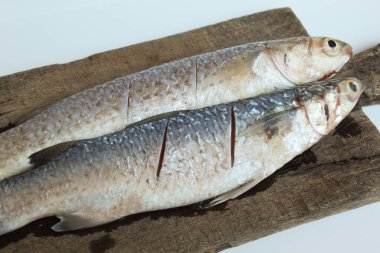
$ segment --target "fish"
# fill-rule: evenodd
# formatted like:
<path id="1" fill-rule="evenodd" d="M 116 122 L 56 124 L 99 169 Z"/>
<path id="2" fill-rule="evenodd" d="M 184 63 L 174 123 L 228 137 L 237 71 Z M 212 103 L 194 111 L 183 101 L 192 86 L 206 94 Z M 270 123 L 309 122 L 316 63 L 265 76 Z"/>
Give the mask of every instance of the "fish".
<path id="1" fill-rule="evenodd" d="M 77 142 L 41 166 L 12 177 L 0 181 L 0 234 L 8 233 L 37 219 L 48 216 L 56 216 L 61 220 L 51 228 L 57 232 L 74 230 L 101 225 L 133 214 L 182 206 L 199 203 L 201 208 L 210 208 L 242 194 L 279 169 L 293 158 L 312 146 L 331 132 L 346 116 L 354 107 L 365 86 L 356 78 L 348 79 L 330 79 L 326 81 L 307 84 L 288 89 L 229 103 L 193 110 L 181 111 L 161 118 L 155 117 L 138 124 L 131 125 L 118 132 L 87 140 Z"/>
<path id="2" fill-rule="evenodd" d="M 0 134 L 0 180 L 22 172 L 37 165 L 30 158 L 36 152 L 60 143 L 97 137 L 123 129 L 125 126 L 153 116 L 174 111 L 196 109 L 251 97 L 278 89 L 285 89 L 307 82 L 325 79 L 336 73 L 350 58 L 353 52 L 349 45 L 336 39 L 326 38 L 297 37 L 282 40 L 253 43 L 237 46 L 213 52 L 190 57 L 158 66 L 113 80 L 71 96 L 55 104 L 23 123 Z"/>

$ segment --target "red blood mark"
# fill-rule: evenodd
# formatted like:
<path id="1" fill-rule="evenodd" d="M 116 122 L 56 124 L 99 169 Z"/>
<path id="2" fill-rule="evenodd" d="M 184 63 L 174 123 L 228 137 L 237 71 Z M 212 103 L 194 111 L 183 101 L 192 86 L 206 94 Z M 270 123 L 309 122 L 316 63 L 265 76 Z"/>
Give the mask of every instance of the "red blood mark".
<path id="1" fill-rule="evenodd" d="M 302 107 L 302 104 L 299 97 L 295 97 L 295 106 L 298 107 Z"/>
<path id="2" fill-rule="evenodd" d="M 322 81 L 327 79 L 331 77 L 337 73 L 338 72 L 334 71 L 328 74 L 326 74 L 320 79 L 318 80 L 321 81 Z"/>
<path id="3" fill-rule="evenodd" d="M 234 164 L 235 154 L 235 150 L 236 132 L 236 122 L 234 110 L 234 108 L 232 105 L 231 110 L 231 138 L 230 142 L 231 154 L 231 168 L 232 168 Z"/>
<path id="4" fill-rule="evenodd" d="M 328 122 L 329 122 L 330 115 L 329 114 L 329 107 L 327 103 L 325 103 L 324 107 L 324 111 L 327 123 Z"/>
<path id="5" fill-rule="evenodd" d="M 164 132 L 162 143 L 159 159 L 156 175 L 157 179 L 159 178 L 160 174 L 163 164 L 165 152 L 166 145 L 167 133 L 168 127 L 168 123 L 166 123 L 166 126 Z"/>

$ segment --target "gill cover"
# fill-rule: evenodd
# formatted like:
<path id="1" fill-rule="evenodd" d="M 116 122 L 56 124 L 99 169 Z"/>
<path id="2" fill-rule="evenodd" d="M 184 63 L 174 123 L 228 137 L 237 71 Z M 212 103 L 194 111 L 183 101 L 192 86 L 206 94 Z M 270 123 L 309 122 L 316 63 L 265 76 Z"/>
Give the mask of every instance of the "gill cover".
<path id="1" fill-rule="evenodd" d="M 290 39 L 285 43 L 279 43 L 272 46 L 268 49 L 270 56 L 278 69 L 287 79 L 296 84 L 300 84 L 317 80 L 323 80 L 332 76 L 341 69 L 344 64 L 349 60 L 352 55 L 352 49 L 350 45 L 338 40 L 330 38 L 304 37 L 299 37 L 297 38 Z"/>
<path id="2" fill-rule="evenodd" d="M 334 129 L 342 119 L 348 115 L 354 107 L 364 89 L 364 86 L 361 81 L 355 78 L 349 78 L 338 82 L 337 85 L 326 87 L 322 94 L 318 94 L 312 99 L 302 102 L 305 112 L 309 122 L 315 131 L 321 135 L 326 135 L 330 133 L 332 129 Z"/>

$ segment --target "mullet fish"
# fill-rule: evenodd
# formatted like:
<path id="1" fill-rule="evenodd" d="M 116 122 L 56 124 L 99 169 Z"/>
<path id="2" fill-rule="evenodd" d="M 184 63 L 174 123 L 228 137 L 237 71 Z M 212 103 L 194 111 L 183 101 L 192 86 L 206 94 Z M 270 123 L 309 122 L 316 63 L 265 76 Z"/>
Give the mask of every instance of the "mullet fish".
<path id="1" fill-rule="evenodd" d="M 325 79 L 337 72 L 352 55 L 352 51 L 350 46 L 340 41 L 328 38 L 319 38 L 302 37 L 282 40 L 247 44 L 187 58 L 159 66 L 114 80 L 72 96 L 61 101 L 17 127 L 0 134 L 0 180 L 19 173 L 34 166 L 29 157 L 34 153 L 51 146 L 64 142 L 83 139 L 93 138 L 121 130 L 127 125 L 155 115 L 173 111 L 195 109 L 222 103 L 226 103 L 290 87 L 307 82 Z"/>
<path id="2" fill-rule="evenodd" d="M 51 228 L 56 231 L 67 231 L 104 224 L 132 214 L 187 205 L 214 198 L 204 206 L 209 207 L 236 197 L 248 190 L 296 156 L 309 148 L 334 129 L 341 120 L 352 110 L 364 88 L 358 79 L 338 79 L 305 85 L 271 94 L 263 95 L 228 104 L 223 104 L 196 110 L 177 112 L 170 116 L 146 121 L 129 127 L 121 131 L 93 139 L 80 141 L 50 161 L 39 167 L 0 182 L 0 234 L 6 233 L 42 217 L 55 215 L 62 220 Z"/>

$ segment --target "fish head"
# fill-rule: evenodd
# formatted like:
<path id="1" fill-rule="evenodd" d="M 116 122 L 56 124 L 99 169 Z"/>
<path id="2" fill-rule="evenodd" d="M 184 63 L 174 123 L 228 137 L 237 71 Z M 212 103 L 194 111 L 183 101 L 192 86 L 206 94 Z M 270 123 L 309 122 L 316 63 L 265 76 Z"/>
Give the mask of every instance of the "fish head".
<path id="1" fill-rule="evenodd" d="M 348 79 L 342 79 L 332 80 L 328 85 L 321 85 L 317 84 L 315 87 L 311 87 L 309 98 L 304 99 L 301 103 L 309 123 L 318 134 L 326 135 L 332 131 L 352 110 L 356 104 L 360 96 L 364 89 L 363 83 L 359 80 L 355 78 L 350 78 Z"/>
<path id="2" fill-rule="evenodd" d="M 290 81 L 296 84 L 301 84 L 309 82 L 327 79 L 337 73 L 352 56 L 352 50 L 351 46 L 344 42 L 331 38 L 309 37 L 298 37 L 295 38 L 279 41 L 268 48 L 269 55 L 273 60 L 276 66 L 283 75 Z"/>

